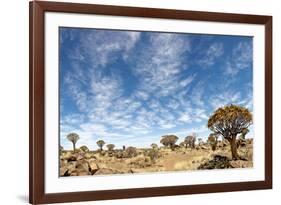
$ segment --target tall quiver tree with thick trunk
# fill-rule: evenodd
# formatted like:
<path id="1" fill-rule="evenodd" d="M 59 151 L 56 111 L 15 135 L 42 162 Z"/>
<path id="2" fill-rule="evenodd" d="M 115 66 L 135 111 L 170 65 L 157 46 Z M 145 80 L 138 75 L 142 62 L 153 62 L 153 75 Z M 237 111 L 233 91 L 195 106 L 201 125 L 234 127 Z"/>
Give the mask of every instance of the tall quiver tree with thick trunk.
<path id="1" fill-rule="evenodd" d="M 71 133 L 67 135 L 67 139 L 71 142 L 72 142 L 73 146 L 73 150 L 74 152 L 76 148 L 76 144 L 79 139 L 79 135 L 75 133 Z"/>
<path id="2" fill-rule="evenodd" d="M 231 148 L 232 158 L 234 159 L 238 159 L 239 157 L 237 151 L 236 139 L 237 135 L 243 133 L 244 129 L 249 127 L 252 123 L 252 115 L 250 111 L 246 108 L 240 106 L 234 105 L 230 105 L 218 109 L 211 115 L 208 121 L 208 128 L 216 134 L 218 134 L 222 136 L 230 142 Z"/>

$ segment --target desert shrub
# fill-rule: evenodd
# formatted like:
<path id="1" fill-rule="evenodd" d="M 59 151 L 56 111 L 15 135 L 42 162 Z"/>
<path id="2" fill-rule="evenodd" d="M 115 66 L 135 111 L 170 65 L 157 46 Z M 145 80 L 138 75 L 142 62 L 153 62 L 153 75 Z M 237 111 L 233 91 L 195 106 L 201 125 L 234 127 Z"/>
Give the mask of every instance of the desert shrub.
<path id="1" fill-rule="evenodd" d="M 103 147 L 105 143 L 103 140 L 99 140 L 96 142 L 98 146 L 99 146 L 101 151 L 103 150 Z"/>
<path id="2" fill-rule="evenodd" d="M 137 156 L 137 149 L 134 147 L 131 146 L 126 148 L 126 153 L 128 157 L 133 157 Z"/>
<path id="3" fill-rule="evenodd" d="M 236 105 L 228 105 L 230 106 L 225 106 L 218 109 L 211 115 L 208 121 L 207 125 L 210 130 L 217 134 L 221 135 L 230 142 L 232 158 L 234 159 L 238 159 L 239 157 L 237 151 L 236 139 L 237 135 L 243 133 L 243 130 L 248 129 L 248 128 L 252 123 L 252 115 L 250 111 L 246 108 Z"/>
<path id="4" fill-rule="evenodd" d="M 116 151 L 114 154 L 115 157 L 119 159 L 124 158 L 125 157 L 125 153 L 121 151 Z"/>
<path id="5" fill-rule="evenodd" d="M 74 152 L 77 153 L 79 153 L 81 150 L 79 148 L 75 148 Z"/>
<path id="6" fill-rule="evenodd" d="M 80 147 L 80 151 L 81 150 L 84 152 L 89 152 L 89 150 L 87 146 L 84 145 Z"/>
<path id="7" fill-rule="evenodd" d="M 152 149 L 154 150 L 150 150 L 148 154 L 149 157 L 151 161 L 155 162 L 155 160 L 159 158 L 159 154 L 158 150 Z"/>

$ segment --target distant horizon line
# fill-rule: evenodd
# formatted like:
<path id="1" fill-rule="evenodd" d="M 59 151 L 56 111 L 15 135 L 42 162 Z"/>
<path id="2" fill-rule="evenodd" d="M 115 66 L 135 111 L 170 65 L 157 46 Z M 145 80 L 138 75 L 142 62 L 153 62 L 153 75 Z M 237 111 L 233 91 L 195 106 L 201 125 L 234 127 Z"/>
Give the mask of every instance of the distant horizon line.
<path id="1" fill-rule="evenodd" d="M 149 148 L 152 149 L 151 146 L 151 145 L 146 146 L 142 147 L 138 147 L 130 145 L 128 146 L 124 145 L 126 147 L 124 148 L 130 147 L 134 147 L 138 149 L 145 149 Z M 162 147 L 168 147 L 161 144 L 162 143 L 151 142 L 151 144 L 157 144 L 157 146 Z M 121 147 L 121 148 L 117 148 L 115 149 L 114 147 L 114 150 L 123 150 L 122 149 L 122 147 L 123 145 L 119 146 L 117 147 Z M 87 145 L 84 144 L 80 146 L 76 149 L 80 149 L 83 146 L 85 146 L 89 148 Z M 254 139 L 253 136 L 249 137 L 246 136 L 245 139 Z M 73 151 L 73 149 L 65 149 L 62 151 Z M 90 151 L 94 150 L 92 151 L 96 150 L 100 150 L 100 148 L 96 148 L 98 149 L 89 149 Z M 106 147 L 107 144 L 112 144 L 116 145 L 113 143 L 105 143 L 104 147 Z M 106 148 L 102 150 L 107 150 L 107 148 Z M 207 143 L 207 141 L 203 142 L 206 143 Z M 179 144 L 174 144 L 177 145 L 179 146 Z M 217 141 L 221 141 L 223 140 L 219 140 Z M 195 144 L 198 145 L 198 143 Z M 61 145 L 62 144 L 58 145 L 61 146 Z"/>

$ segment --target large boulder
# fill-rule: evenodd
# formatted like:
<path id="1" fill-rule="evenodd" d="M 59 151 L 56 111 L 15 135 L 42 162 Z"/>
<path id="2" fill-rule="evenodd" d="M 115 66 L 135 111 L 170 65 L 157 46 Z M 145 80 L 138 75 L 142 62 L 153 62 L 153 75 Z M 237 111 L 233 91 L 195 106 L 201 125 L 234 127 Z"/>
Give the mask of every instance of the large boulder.
<path id="1" fill-rule="evenodd" d="M 69 151 L 64 151 L 66 152 L 61 153 L 60 158 L 62 160 L 68 160 L 72 155 L 73 154 Z"/>
<path id="2" fill-rule="evenodd" d="M 88 159 L 92 158 L 92 154 L 88 152 L 87 153 L 86 152 L 84 156 L 87 160 Z"/>
<path id="3" fill-rule="evenodd" d="M 78 176 L 86 175 L 90 175 L 92 173 L 88 172 L 90 171 L 88 163 L 86 160 L 81 160 L 77 163 L 76 168 L 77 173 L 78 171 Z M 87 173 L 85 174 L 80 174 L 82 173 Z"/>
<path id="4" fill-rule="evenodd" d="M 82 153 L 78 154 L 74 157 L 76 157 L 76 160 L 81 160 L 85 158 L 84 155 L 85 154 L 80 154 Z"/>
<path id="5" fill-rule="evenodd" d="M 69 162 L 71 163 L 67 163 L 66 168 L 68 169 L 68 173 L 71 173 L 75 171 L 76 170 L 76 166 L 77 162 Z"/>
<path id="6" fill-rule="evenodd" d="M 99 168 L 99 167 L 96 160 L 94 159 L 89 160 L 88 162 L 90 169 L 91 173 L 94 174 Z"/>

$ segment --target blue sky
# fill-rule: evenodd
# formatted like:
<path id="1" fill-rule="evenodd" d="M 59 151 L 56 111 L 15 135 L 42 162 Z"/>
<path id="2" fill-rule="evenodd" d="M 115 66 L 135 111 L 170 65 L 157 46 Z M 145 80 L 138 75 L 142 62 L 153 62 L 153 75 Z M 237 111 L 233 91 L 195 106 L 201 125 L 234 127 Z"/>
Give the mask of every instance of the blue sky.
<path id="1" fill-rule="evenodd" d="M 86 145 L 93 150 L 97 148 L 96 141 L 102 139 L 107 143 L 113 143 L 118 147 L 127 146 L 148 147 L 152 143 L 159 143 L 160 137 L 166 134 L 176 134 L 180 138 L 179 142 L 189 134 L 196 132 L 201 138 L 206 138 L 210 132 L 206 126 L 208 118 L 218 107 L 232 103 L 242 105 L 252 110 L 252 83 L 253 79 L 252 44 L 252 37 L 240 36 L 234 36 L 145 32 L 120 31 L 72 28 L 60 28 L 59 36 L 60 40 L 60 134 L 61 145 L 66 149 L 71 149 L 71 144 L 66 139 L 66 135 L 71 132 L 76 132 L 81 137 L 76 146 Z M 254 136 L 251 130 L 248 136 Z"/>

